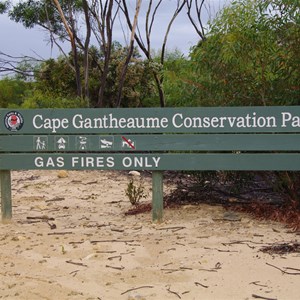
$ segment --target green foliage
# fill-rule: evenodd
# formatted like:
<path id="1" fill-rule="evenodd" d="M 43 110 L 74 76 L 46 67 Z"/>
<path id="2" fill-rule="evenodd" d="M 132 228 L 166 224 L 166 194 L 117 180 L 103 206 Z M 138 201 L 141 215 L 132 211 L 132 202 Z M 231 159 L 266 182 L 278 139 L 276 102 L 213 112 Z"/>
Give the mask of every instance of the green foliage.
<path id="1" fill-rule="evenodd" d="M 199 100 L 199 105 L 210 103 L 210 105 L 260 105 L 299 104 L 300 89 L 299 84 L 299 47 L 291 47 L 292 42 L 299 44 L 299 33 L 295 34 L 295 31 L 299 31 L 299 27 L 294 23 L 281 23 L 274 26 L 277 16 L 269 12 L 271 2 L 243 0 L 234 2 L 223 10 L 212 23 L 207 39 L 195 47 L 191 55 L 195 73 L 198 74 L 198 83 L 204 88 L 196 93 Z M 285 42 L 289 36 L 289 42 Z"/>
<path id="2" fill-rule="evenodd" d="M 153 61 L 142 59 L 136 49 L 129 65 L 123 91 L 122 107 L 157 106 L 159 99 L 156 85 L 152 75 L 156 73 L 163 84 L 167 106 L 274 105 L 296 105 L 300 103 L 300 88 L 299 84 L 300 72 L 300 0 L 238 0 L 233 2 L 221 11 L 210 24 L 207 38 L 193 48 L 189 60 L 176 50 L 166 53 L 164 64 L 160 64 L 160 53 L 153 54 Z M 77 93 L 72 54 L 67 57 L 47 60 L 37 67 L 31 93 L 26 94 L 26 106 L 53 105 L 52 101 L 45 100 L 41 105 L 40 95 L 44 94 L 51 99 L 67 99 L 76 98 Z M 62 37 L 66 34 L 57 12 L 53 5 L 53 0 L 33 1 L 19 1 L 8 10 L 11 18 L 27 27 L 49 25 L 54 33 Z M 108 107 L 115 107 L 119 80 L 128 49 L 115 41 L 112 46 L 112 58 L 110 62 L 103 106 Z M 90 47 L 89 52 L 89 102 L 92 107 L 97 103 L 104 61 L 104 53 L 96 47 Z M 60 1 L 64 11 L 81 12 L 82 1 Z M 8 1 L 0 1 L 0 13 L 8 9 Z M 79 65 L 83 66 L 83 53 L 79 51 Z M 67 101 L 57 101 L 57 105 L 70 105 Z M 12 101 L 3 99 L 1 105 Z M 18 98 L 15 103 L 19 105 L 23 101 Z M 83 68 L 80 75 L 83 79 Z"/>
<path id="3" fill-rule="evenodd" d="M 2 14 L 6 12 L 9 7 L 10 4 L 9 1 L 1 1 L 0 4 L 0 14 Z"/>
<path id="4" fill-rule="evenodd" d="M 9 108 L 16 107 L 20 106 L 23 100 L 24 94 L 29 87 L 30 87 L 30 83 L 27 83 L 21 80 L 9 78 L 5 78 L 1 80 L 0 81 L 0 107 L 3 108 Z"/>
<path id="5" fill-rule="evenodd" d="M 55 94 L 61 95 L 65 97 L 76 97 L 76 87 L 75 74 L 70 65 L 71 58 L 58 57 L 56 60 L 52 59 L 47 60 L 41 64 L 39 69 L 36 72 L 35 78 L 36 80 L 36 88 L 43 92 L 49 92 Z"/>
<path id="6" fill-rule="evenodd" d="M 164 66 L 164 80 L 163 85 L 168 106 L 172 106 L 176 107 L 181 106 L 196 106 L 195 99 L 195 91 L 199 86 L 197 83 L 197 79 L 194 74 L 191 61 L 182 55 L 178 57 L 167 57 Z"/>
<path id="7" fill-rule="evenodd" d="M 35 88 L 44 93 L 50 93 L 55 96 L 69 98 L 76 97 L 76 87 L 75 74 L 72 66 L 72 53 L 67 57 L 60 57 L 57 59 L 49 59 L 42 63 L 35 73 L 35 79 L 36 81 Z M 148 97 L 154 93 L 155 89 L 147 64 L 140 56 L 137 50 L 135 50 L 132 60 L 128 68 L 126 79 L 124 84 L 122 106 L 127 107 L 136 107 L 144 105 Z M 127 53 L 127 48 L 116 42 L 113 42 L 112 55 L 106 86 L 104 107 L 114 107 L 119 84 L 119 80 L 122 69 Z M 90 47 L 89 74 L 89 93 L 90 97 L 89 101 L 91 106 L 96 106 L 98 99 L 98 94 L 100 86 L 100 80 L 104 62 L 103 53 L 94 47 Z M 79 56 L 82 65 L 83 56 L 80 51 Z M 83 68 L 80 72 L 83 73 Z"/>
<path id="8" fill-rule="evenodd" d="M 145 97 L 147 97 L 149 88 L 151 91 L 151 84 L 152 80 L 147 72 L 147 65 L 141 57 L 137 49 L 135 49 L 130 63 L 128 67 L 123 89 L 123 98 L 120 106 L 127 107 L 137 107 L 141 106 L 143 102 Z M 108 76 L 107 89 L 105 93 L 105 97 L 106 101 L 105 106 L 115 106 L 120 77 L 122 70 L 124 62 L 126 59 L 128 49 L 117 42 L 114 42 L 113 45 L 111 62 L 109 66 L 109 72 Z M 100 65 L 104 63 L 100 60 L 99 62 Z"/>
<path id="9" fill-rule="evenodd" d="M 125 195 L 127 196 L 129 200 L 132 205 L 138 205 L 141 199 L 147 197 L 147 195 L 145 192 L 145 188 L 143 183 L 141 179 L 139 177 L 139 180 L 131 178 L 128 183 L 125 191 Z"/>
<path id="10" fill-rule="evenodd" d="M 38 26 L 51 29 L 52 33 L 56 34 L 61 37 L 64 37 L 66 34 L 58 12 L 53 2 L 54 1 L 47 0 L 39 1 L 29 0 L 27 1 L 20 1 L 14 5 L 9 11 L 9 17 L 14 21 L 18 23 L 22 23 L 24 27 L 28 28 L 32 28 Z M 78 3 L 79 1 L 60 1 L 61 6 L 64 11 L 71 11 L 69 10 L 77 11 L 81 9 L 81 7 Z"/>
<path id="11" fill-rule="evenodd" d="M 59 96 L 59 95 L 51 93 L 52 92 L 44 92 L 40 90 L 33 90 L 24 97 L 24 101 L 21 106 L 23 108 L 29 109 L 38 108 L 74 108 L 83 107 L 82 101 L 80 98 L 72 97 Z"/>

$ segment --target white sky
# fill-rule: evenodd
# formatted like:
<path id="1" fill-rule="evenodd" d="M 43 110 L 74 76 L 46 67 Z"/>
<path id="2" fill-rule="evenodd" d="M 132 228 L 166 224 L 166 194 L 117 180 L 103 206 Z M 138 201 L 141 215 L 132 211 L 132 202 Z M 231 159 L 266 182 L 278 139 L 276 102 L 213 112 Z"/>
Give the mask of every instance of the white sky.
<path id="1" fill-rule="evenodd" d="M 0 15 L 0 51 L 1 51 L 12 56 L 19 56 L 23 55 L 34 56 L 38 55 L 45 59 L 52 57 L 56 58 L 59 54 L 58 49 L 54 46 L 52 50 L 48 40 L 48 34 L 37 27 L 30 29 L 26 29 L 21 25 L 9 20 L 8 15 Z M 190 47 L 198 43 L 199 38 L 190 24 L 188 19 L 184 12 L 178 17 L 174 23 L 169 36 L 167 47 L 170 50 L 178 49 L 184 53 L 188 54 Z M 157 19 L 156 27 L 153 30 L 152 48 L 157 49 L 161 44 L 162 39 L 168 20 L 168 7 L 171 7 L 171 2 L 176 0 L 166 0 L 164 5 L 161 9 Z M 228 1 L 224 0 L 207 0 L 211 8 L 211 12 L 213 15 Z M 116 29 L 114 39 L 122 43 L 124 40 L 122 31 Z M 65 49 L 70 49 L 66 44 Z M 146 5 L 145 0 L 142 3 Z M 135 1 L 133 1 L 133 6 L 135 5 Z"/>

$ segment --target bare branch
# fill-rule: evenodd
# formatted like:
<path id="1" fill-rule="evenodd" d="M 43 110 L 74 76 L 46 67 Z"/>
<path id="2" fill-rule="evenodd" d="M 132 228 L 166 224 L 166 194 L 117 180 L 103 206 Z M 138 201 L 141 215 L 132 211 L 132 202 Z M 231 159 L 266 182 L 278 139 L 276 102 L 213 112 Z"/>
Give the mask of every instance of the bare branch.
<path id="1" fill-rule="evenodd" d="M 178 0 L 177 5 L 177 7 L 167 27 L 167 30 L 165 34 L 164 39 L 162 46 L 161 59 L 161 63 L 163 66 L 164 62 L 165 52 L 168 36 L 172 25 L 178 15 L 183 8 L 186 2 L 186 0 L 182 0 L 184 1 L 180 4 L 180 2 L 182 1 Z"/>
<path id="2" fill-rule="evenodd" d="M 205 40 L 205 29 L 203 25 L 202 18 L 202 12 L 205 1 L 206 0 L 197 1 L 199 0 L 186 0 L 187 8 L 187 14 L 196 32 L 202 40 Z M 196 20 L 193 19 L 192 12 L 195 11 L 196 15 Z M 195 6 L 195 10 L 193 10 L 193 3 Z M 199 24 L 196 23 L 198 22 Z M 199 3 L 200 1 L 200 5 Z"/>
<path id="3" fill-rule="evenodd" d="M 0 73 L 5 73 L 3 74 L 9 75 L 16 74 L 16 73 L 26 77 L 34 77 L 34 66 L 38 63 L 39 63 L 45 60 L 29 56 L 13 56 L 0 51 Z"/>

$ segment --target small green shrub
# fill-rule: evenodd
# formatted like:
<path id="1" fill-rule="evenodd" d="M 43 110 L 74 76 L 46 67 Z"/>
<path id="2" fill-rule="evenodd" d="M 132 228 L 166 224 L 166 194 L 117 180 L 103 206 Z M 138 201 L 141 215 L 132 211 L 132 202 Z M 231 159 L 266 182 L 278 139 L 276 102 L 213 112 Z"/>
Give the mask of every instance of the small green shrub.
<path id="1" fill-rule="evenodd" d="M 147 197 L 147 193 L 146 195 L 144 184 L 142 180 L 140 178 L 138 182 L 135 179 L 131 178 L 128 183 L 126 188 L 125 193 L 129 200 L 132 205 L 138 205 L 140 200 Z"/>

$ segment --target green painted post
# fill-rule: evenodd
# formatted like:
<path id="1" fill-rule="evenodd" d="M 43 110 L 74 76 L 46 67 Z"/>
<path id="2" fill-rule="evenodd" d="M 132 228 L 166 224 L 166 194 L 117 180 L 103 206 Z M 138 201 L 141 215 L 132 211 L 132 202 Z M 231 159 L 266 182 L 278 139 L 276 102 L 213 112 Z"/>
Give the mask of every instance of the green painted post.
<path id="1" fill-rule="evenodd" d="M 11 219 L 12 217 L 12 209 L 11 190 L 11 174 L 10 170 L 0 170 L 0 175 L 1 195 L 1 203 L 2 221 L 6 221 Z"/>
<path id="2" fill-rule="evenodd" d="M 162 222 L 163 214 L 163 172 L 161 171 L 153 171 L 152 176 L 152 220 L 155 222 Z"/>

